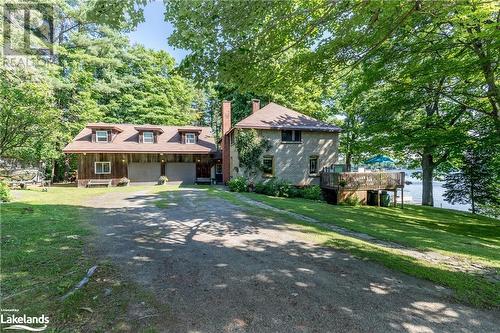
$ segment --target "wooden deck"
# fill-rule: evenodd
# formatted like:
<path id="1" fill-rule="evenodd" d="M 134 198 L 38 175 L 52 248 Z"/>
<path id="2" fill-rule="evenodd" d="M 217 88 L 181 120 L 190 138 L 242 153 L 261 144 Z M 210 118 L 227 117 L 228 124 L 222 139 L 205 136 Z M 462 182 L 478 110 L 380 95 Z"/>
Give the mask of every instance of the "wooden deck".
<path id="1" fill-rule="evenodd" d="M 356 191 L 381 190 L 394 190 L 404 187 L 405 177 L 405 172 L 365 172 L 361 173 L 357 172 L 336 172 L 322 171 L 320 175 L 321 176 L 320 183 L 321 187 L 326 189 Z"/>

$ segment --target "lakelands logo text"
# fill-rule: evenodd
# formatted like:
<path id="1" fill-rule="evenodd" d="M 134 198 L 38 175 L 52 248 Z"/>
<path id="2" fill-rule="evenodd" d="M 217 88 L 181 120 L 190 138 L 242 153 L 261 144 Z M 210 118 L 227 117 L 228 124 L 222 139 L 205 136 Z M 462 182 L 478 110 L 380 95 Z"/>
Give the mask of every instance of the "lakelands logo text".
<path id="1" fill-rule="evenodd" d="M 38 332 L 43 331 L 47 328 L 47 324 L 49 323 L 49 319 L 47 316 L 43 315 L 36 317 L 32 316 L 9 314 L 0 314 L 0 323 L 2 326 L 1 330 L 25 330 L 34 332 Z M 6 327 L 3 325 L 10 325 Z"/>

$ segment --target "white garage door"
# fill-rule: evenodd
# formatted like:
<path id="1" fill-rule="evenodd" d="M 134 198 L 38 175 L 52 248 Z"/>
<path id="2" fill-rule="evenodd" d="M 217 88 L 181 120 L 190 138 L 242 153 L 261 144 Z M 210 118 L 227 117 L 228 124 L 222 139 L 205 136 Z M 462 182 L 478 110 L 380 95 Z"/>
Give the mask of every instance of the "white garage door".
<path id="1" fill-rule="evenodd" d="M 161 165 L 160 163 L 128 163 L 128 178 L 133 182 L 157 182 L 160 176 L 161 170 L 160 171 Z"/>
<path id="2" fill-rule="evenodd" d="M 169 181 L 178 182 L 182 184 L 194 184 L 196 179 L 196 163 L 166 163 L 166 175 Z"/>

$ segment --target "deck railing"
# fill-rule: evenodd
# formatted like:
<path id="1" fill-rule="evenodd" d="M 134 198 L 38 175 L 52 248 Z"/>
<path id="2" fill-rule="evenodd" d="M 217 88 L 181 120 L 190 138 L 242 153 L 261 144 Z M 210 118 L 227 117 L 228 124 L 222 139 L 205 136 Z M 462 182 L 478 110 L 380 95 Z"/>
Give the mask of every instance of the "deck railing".
<path id="1" fill-rule="evenodd" d="M 321 173 L 321 187 L 325 188 L 334 189 L 357 190 L 372 190 L 383 189 L 390 190 L 404 187 L 405 177 L 405 172 L 331 172 L 327 170 L 323 170 Z"/>

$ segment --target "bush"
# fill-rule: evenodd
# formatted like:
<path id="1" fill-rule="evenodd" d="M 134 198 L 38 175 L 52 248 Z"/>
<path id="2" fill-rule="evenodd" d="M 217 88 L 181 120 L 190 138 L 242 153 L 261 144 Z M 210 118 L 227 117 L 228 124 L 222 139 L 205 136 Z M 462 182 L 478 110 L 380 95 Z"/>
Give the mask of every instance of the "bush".
<path id="1" fill-rule="evenodd" d="M 304 191 L 302 189 L 295 187 L 293 187 L 290 192 L 289 195 L 289 197 L 294 198 L 303 198 L 304 196 Z"/>
<path id="2" fill-rule="evenodd" d="M 235 192 L 246 192 L 247 190 L 247 181 L 245 177 L 240 176 L 232 179 L 228 181 L 228 186 L 230 191 Z"/>
<path id="3" fill-rule="evenodd" d="M 9 202 L 11 199 L 11 195 L 9 187 L 5 183 L 1 182 L 0 183 L 0 202 Z"/>
<path id="4" fill-rule="evenodd" d="M 357 206 L 361 205 L 361 201 L 357 195 L 351 195 L 353 196 L 349 196 L 340 204 L 344 205 L 353 206 Z"/>
<path id="5" fill-rule="evenodd" d="M 165 176 L 160 176 L 158 182 L 159 185 L 162 185 L 166 183 L 167 181 L 168 183 L 168 178 Z"/>
<path id="6" fill-rule="evenodd" d="M 271 196 L 284 197 L 293 197 L 293 195 L 297 193 L 295 187 L 286 181 L 282 180 L 271 179 L 266 183 L 260 182 L 255 185 L 255 192 L 258 193 L 267 195 Z"/>
<path id="7" fill-rule="evenodd" d="M 304 198 L 312 200 L 321 200 L 322 198 L 322 193 L 321 189 L 319 185 L 312 185 L 307 187 L 306 187 L 302 190 L 302 194 Z"/>
<path id="8" fill-rule="evenodd" d="M 254 192 L 260 194 L 265 194 L 266 190 L 266 184 L 265 184 L 262 182 L 258 182 L 254 187 Z"/>
<path id="9" fill-rule="evenodd" d="M 130 182 L 130 180 L 126 177 L 122 177 L 119 181 L 117 185 L 120 186 L 128 186 Z"/>

